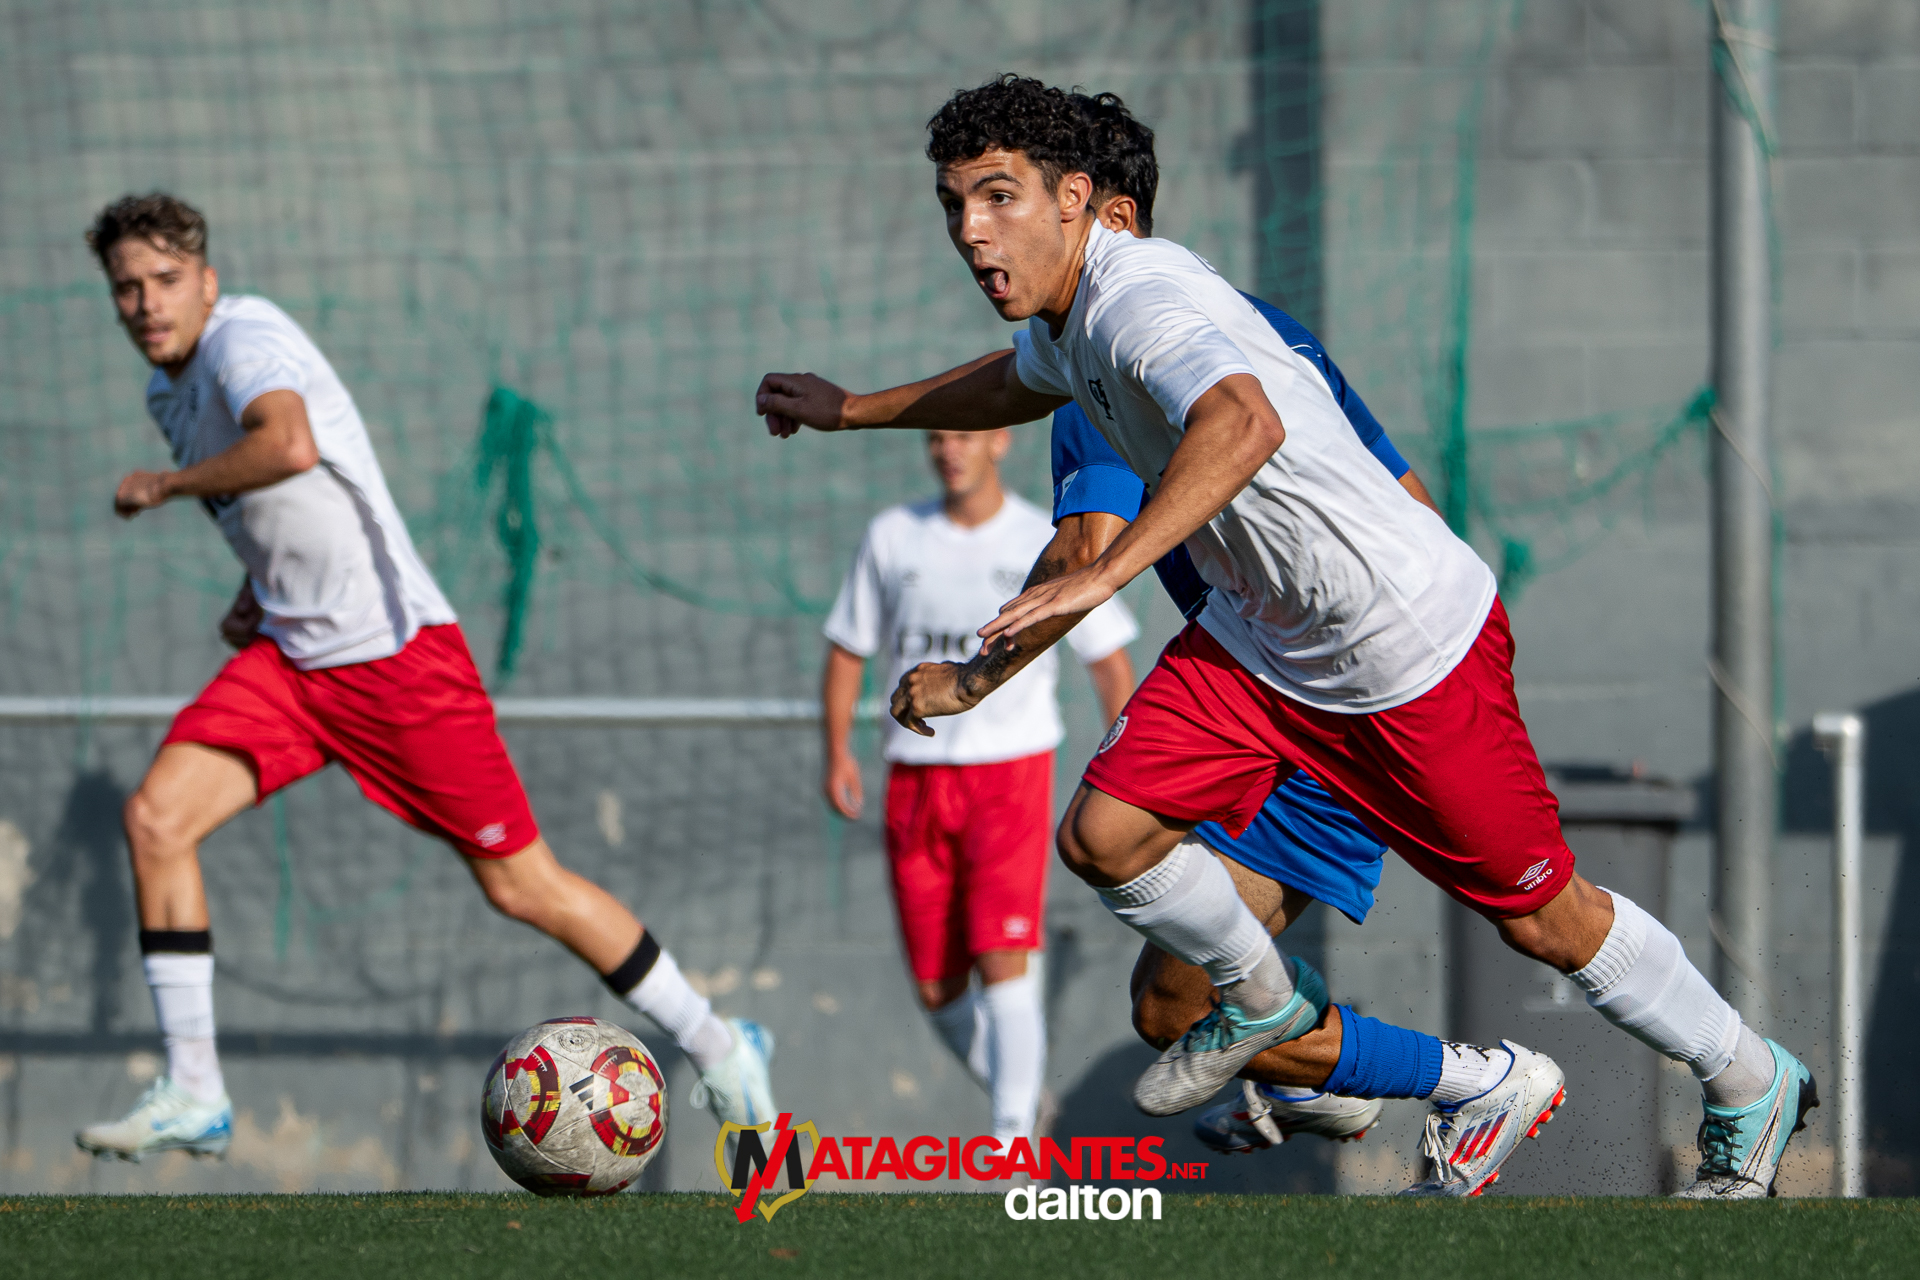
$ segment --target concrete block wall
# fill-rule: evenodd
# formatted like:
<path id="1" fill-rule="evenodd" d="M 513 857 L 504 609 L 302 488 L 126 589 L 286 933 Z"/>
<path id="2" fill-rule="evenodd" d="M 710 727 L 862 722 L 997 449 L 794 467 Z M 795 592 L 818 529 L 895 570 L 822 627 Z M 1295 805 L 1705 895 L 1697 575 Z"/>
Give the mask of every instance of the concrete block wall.
<path id="1" fill-rule="evenodd" d="M 1774 1009 L 1767 1028 L 1801 1051 L 1820 1077 L 1830 1076 L 1826 768 L 1807 740 L 1817 710 L 1865 709 L 1870 725 L 1873 854 L 1869 946 L 1878 982 L 1869 1022 L 1871 1187 L 1911 1195 L 1920 1176 L 1920 1116 L 1906 1103 L 1899 1064 L 1913 1061 L 1910 1013 L 1920 999 L 1913 945 L 1890 924 L 1920 906 L 1920 660 L 1911 639 L 1920 620 L 1920 9 L 1898 0 L 1784 0 L 1779 7 L 1777 157 L 1774 165 L 1778 233 L 1774 441 L 1782 526 L 1780 660 L 1785 830 L 1776 863 Z M 1476 428 L 1551 422 L 1660 405 L 1678 405 L 1708 378 L 1708 108 L 1710 83 L 1705 7 L 1661 0 L 1569 0 L 1525 3 L 1494 50 L 1481 124 L 1468 420 Z M 1635 510 L 1576 563 L 1532 582 L 1512 601 L 1521 705 L 1542 756 L 1549 761 L 1633 764 L 1704 788 L 1710 775 L 1709 570 L 1704 474 L 1678 465 L 1650 511 Z M 1334 930 L 1329 960 L 1342 988 L 1369 999 L 1404 1000 L 1406 964 L 1437 964 L 1425 917 L 1372 921 L 1363 935 Z M 1700 965 L 1716 964 L 1709 913 L 1711 812 L 1678 844 L 1669 888 L 1669 918 Z M 1386 40 L 1373 48 L 1351 42 L 1329 48 L 1345 60 L 1329 74 L 1341 91 L 1364 101 L 1369 89 L 1444 60 L 1440 52 Z M 1831 1182 L 1830 1110 L 1818 1113 L 1783 1187 L 1823 1195 Z M 1687 1146 L 1695 1118 L 1689 1091 L 1678 1084 L 1668 1113 L 1669 1138 Z M 1362 154 L 1367 139 L 1329 131 L 1330 193 L 1337 199 L 1344 154 Z M 1344 298 L 1335 286 L 1328 299 L 1329 342 L 1338 353 Z M 1425 422 L 1417 414 L 1388 426 L 1419 444 Z M 1354 1186 L 1387 1185 L 1341 1157 Z M 1401 929 L 1397 948 L 1370 937 L 1376 924 Z M 1346 365 L 1363 391 L 1368 371 L 1359 360 Z M 1379 30 L 1356 17 L 1343 30 Z"/>

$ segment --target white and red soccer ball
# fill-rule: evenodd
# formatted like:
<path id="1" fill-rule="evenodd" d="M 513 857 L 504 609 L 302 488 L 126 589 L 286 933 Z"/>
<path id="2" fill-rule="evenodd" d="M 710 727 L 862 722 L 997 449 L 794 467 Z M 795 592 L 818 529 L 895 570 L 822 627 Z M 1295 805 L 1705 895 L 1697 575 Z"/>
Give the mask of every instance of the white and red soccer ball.
<path id="1" fill-rule="evenodd" d="M 609 1195 L 630 1186 L 661 1148 L 667 1127 L 667 1098 L 661 1070 L 644 1044 L 634 1035 L 615 1025 L 589 1016 L 547 1020 L 523 1032 L 508 1044 L 486 1075 L 481 1119 L 486 1145 L 504 1173 L 537 1195 Z"/>

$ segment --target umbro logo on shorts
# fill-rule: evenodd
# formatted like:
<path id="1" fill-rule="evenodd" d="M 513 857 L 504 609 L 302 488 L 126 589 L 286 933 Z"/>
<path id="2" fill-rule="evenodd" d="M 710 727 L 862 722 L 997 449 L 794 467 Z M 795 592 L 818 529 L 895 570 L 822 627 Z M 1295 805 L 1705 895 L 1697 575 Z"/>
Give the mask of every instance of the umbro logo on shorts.
<path id="1" fill-rule="evenodd" d="M 496 822 L 485 825 L 473 834 L 475 842 L 485 848 L 491 849 L 497 847 L 505 841 L 507 834 L 505 824 Z"/>
<path id="2" fill-rule="evenodd" d="M 1529 867 L 1516 882 L 1516 886 L 1524 890 L 1530 890 L 1551 877 L 1553 873 L 1550 859 L 1544 859 Z"/>
<path id="3" fill-rule="evenodd" d="M 1117 743 L 1126 728 L 1128 717 L 1123 714 L 1115 722 L 1101 742 L 1096 751 L 1096 755 L 1104 753 Z"/>

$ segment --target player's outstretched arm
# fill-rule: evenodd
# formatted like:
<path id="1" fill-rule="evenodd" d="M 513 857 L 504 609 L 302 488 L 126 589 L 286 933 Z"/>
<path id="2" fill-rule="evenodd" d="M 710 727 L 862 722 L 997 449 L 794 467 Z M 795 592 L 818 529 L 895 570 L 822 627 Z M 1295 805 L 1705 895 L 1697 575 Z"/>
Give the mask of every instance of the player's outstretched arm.
<path id="1" fill-rule="evenodd" d="M 1026 590 L 979 632 L 985 646 L 1051 618 L 1083 614 L 1098 606 L 1219 513 L 1246 485 L 1284 442 L 1286 430 L 1256 377 L 1236 372 L 1206 391 L 1189 410 L 1185 432 L 1162 475 L 1160 486 L 1138 516 L 1092 564 Z"/>
<path id="2" fill-rule="evenodd" d="M 902 726 L 928 737 L 935 733 L 925 722 L 926 717 L 959 714 L 971 709 L 1062 638 L 1084 617 L 1085 613 L 1049 619 L 996 646 L 985 646 L 966 663 L 922 663 L 904 674 L 891 698 L 891 713 Z M 1040 554 L 1026 580 L 1024 590 L 1092 563 L 1127 526 L 1127 520 L 1107 512 L 1084 512 L 1061 518 L 1051 541 Z"/>
<path id="3" fill-rule="evenodd" d="M 177 497 L 209 497 L 231 495 L 264 488 L 313 468 L 319 460 L 302 396 L 290 389 L 268 391 L 248 403 L 241 416 L 242 438 L 227 449 L 192 466 L 169 472 L 135 471 L 122 480 L 115 497 L 115 511 L 125 519 Z"/>
<path id="4" fill-rule="evenodd" d="M 804 425 L 824 432 L 881 428 L 906 429 L 987 430 L 1033 421 L 1068 403 L 1067 399 L 1031 391 L 1017 377 L 1013 350 L 992 353 L 928 379 L 866 395 L 854 394 L 814 374 L 766 374 L 756 392 L 756 413 L 766 418 L 769 434 L 782 439 L 793 436 Z"/>

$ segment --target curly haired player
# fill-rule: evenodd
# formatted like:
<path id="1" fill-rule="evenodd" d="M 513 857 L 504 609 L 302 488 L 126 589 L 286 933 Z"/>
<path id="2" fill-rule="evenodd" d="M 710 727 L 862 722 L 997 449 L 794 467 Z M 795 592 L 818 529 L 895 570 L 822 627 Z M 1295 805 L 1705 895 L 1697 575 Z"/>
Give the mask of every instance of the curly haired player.
<path id="1" fill-rule="evenodd" d="M 1488 918 L 1511 946 L 1570 976 L 1602 1016 L 1690 1069 L 1703 1084 L 1702 1162 L 1686 1197 L 1741 1198 L 1768 1194 L 1788 1140 L 1815 1101 L 1811 1073 L 1790 1052 L 1753 1032 L 1688 961 L 1677 939 L 1641 907 L 1579 877 L 1513 694 L 1511 637 L 1492 574 L 1466 544 L 1366 455 L 1320 372 L 1205 262 L 1177 244 L 1113 233 L 1093 216 L 1085 122 L 1068 95 L 1034 81 L 1008 76 L 956 95 L 931 120 L 929 150 L 950 238 L 1000 316 L 1029 322 L 1014 345 L 918 383 L 858 396 L 812 375 L 767 374 L 755 400 L 773 435 L 870 427 L 991 429 L 1034 420 L 1074 401 L 1152 493 L 1135 519 L 1091 563 L 1030 586 L 979 631 L 985 646 L 1013 661 L 1027 646 L 1043 646 L 1181 544 L 1212 589 L 1203 612 L 1169 645 L 1088 768 L 1058 832 L 1062 857 L 1118 917 L 1166 952 L 1207 972 L 1219 1003 L 1140 1077 L 1134 1097 L 1145 1112 L 1170 1115 L 1204 1101 L 1264 1050 L 1324 1030 L 1326 988 L 1312 968 L 1282 955 L 1193 828 L 1208 820 L 1244 831 L 1283 776 L 1304 769 L 1449 894 Z M 1557 1066 L 1513 1046 L 1498 1113 L 1432 1144 L 1427 1194 L 1469 1195 L 1485 1184 L 1481 1148 L 1546 1111 L 1561 1090 Z M 925 716 L 962 712 L 965 700 L 921 696 L 906 684 L 894 695 L 895 718 L 923 732 Z"/>
<path id="2" fill-rule="evenodd" d="M 262 297 L 224 297 L 206 255 L 206 220 L 185 202 L 160 193 L 123 199 L 102 210 L 88 235 L 129 338 L 153 366 L 146 406 L 172 448 L 177 470 L 132 472 L 118 485 L 114 509 L 128 519 L 177 497 L 198 498 L 246 568 L 246 578 L 220 632 L 238 652 L 175 721 L 125 812 L 145 966 L 167 1052 L 167 1069 L 123 1119 L 87 1127 L 76 1136 L 83 1150 L 130 1159 L 169 1149 L 219 1155 L 229 1144 L 231 1109 L 214 1043 L 212 935 L 197 848 L 203 839 L 242 810 L 329 763 L 340 762 L 371 801 L 454 847 L 495 909 L 546 932 L 596 969 L 614 993 L 661 1025 L 696 1064 L 707 1103 L 720 1120 L 751 1124 L 775 1116 L 768 1074 L 774 1039 L 756 1023 L 717 1017 L 648 930 L 604 889 L 562 867 L 540 834 L 453 612 L 413 548 L 352 398 L 314 342 L 284 312 Z"/>

